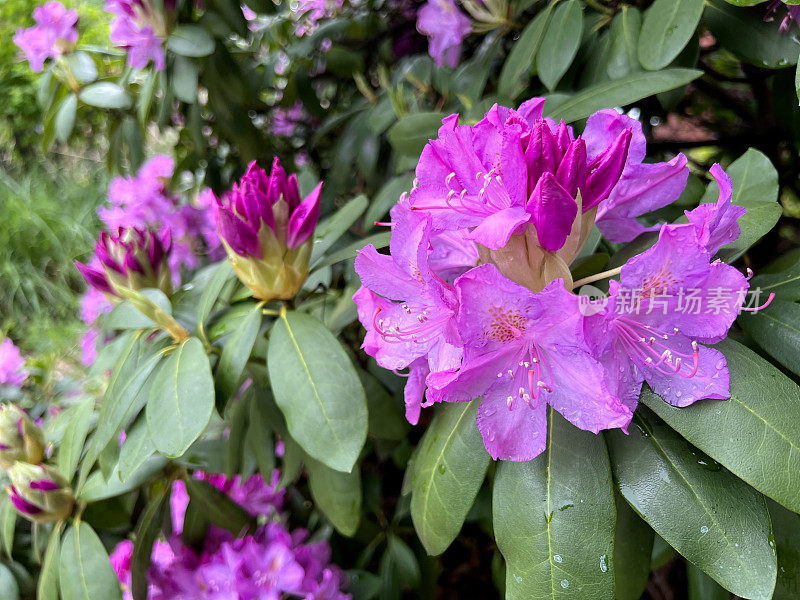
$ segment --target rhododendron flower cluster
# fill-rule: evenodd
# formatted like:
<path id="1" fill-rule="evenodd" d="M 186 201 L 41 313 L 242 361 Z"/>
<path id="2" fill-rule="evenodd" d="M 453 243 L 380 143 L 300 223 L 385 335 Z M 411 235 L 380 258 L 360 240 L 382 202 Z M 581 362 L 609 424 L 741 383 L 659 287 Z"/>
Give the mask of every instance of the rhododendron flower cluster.
<path id="1" fill-rule="evenodd" d="M 341 11 L 344 3 L 343 0 L 298 0 L 297 5 L 291 8 L 296 17 L 295 32 L 297 36 L 301 36 L 312 33 L 317 29 L 319 21 L 323 19 L 332 17 Z"/>
<path id="2" fill-rule="evenodd" d="M 79 16 L 75 10 L 67 10 L 60 2 L 51 1 L 33 10 L 33 17 L 37 24 L 33 27 L 17 30 L 13 41 L 24 53 L 33 71 L 38 72 L 42 71 L 45 60 L 49 58 L 58 58 L 73 48 L 78 38 L 77 24 Z"/>
<path id="3" fill-rule="evenodd" d="M 166 27 L 163 13 L 157 10 L 150 0 L 106 0 L 105 9 L 114 15 L 111 25 L 110 36 L 111 42 L 116 46 L 128 50 L 127 62 L 129 66 L 139 69 L 145 68 L 151 60 L 158 71 L 164 70 L 166 65 L 165 54 L 163 47 L 163 41 L 166 37 Z M 170 5 L 170 2 L 164 2 L 165 7 Z"/>
<path id="4" fill-rule="evenodd" d="M 239 476 L 229 479 L 222 475 L 197 474 L 241 504 L 251 515 L 270 519 L 255 531 L 236 538 L 232 534 L 211 525 L 200 549 L 185 546 L 181 539 L 185 512 L 189 501 L 183 482 L 173 484 L 171 499 L 172 533 L 167 540 L 157 540 L 152 551 L 152 565 L 148 573 L 149 600 L 175 600 L 186 598 L 201 600 L 277 600 L 288 595 L 315 600 L 345 600 L 351 597 L 341 592 L 344 582 L 343 575 L 338 567 L 330 563 L 330 549 L 325 541 L 307 543 L 308 533 L 301 529 L 290 531 L 280 520 L 284 492 L 276 490 L 278 472 L 274 472 L 273 481 L 268 483 L 258 474 L 243 482 Z M 130 598 L 132 543 L 124 540 L 112 553 L 111 562 L 123 587 L 125 600 Z"/>
<path id="5" fill-rule="evenodd" d="M 429 54 L 439 66 L 457 67 L 460 58 L 462 41 L 472 32 L 472 21 L 456 5 L 453 0 L 429 0 L 419 11 L 417 17 L 417 31 L 429 38 Z"/>
<path id="6" fill-rule="evenodd" d="M 9 338 L 5 338 L 0 345 L 0 384 L 9 386 L 18 387 L 23 384 L 28 375 L 28 371 L 25 367 L 25 361 L 19 350 Z"/>
<path id="7" fill-rule="evenodd" d="M 589 118 L 584 133 L 577 137 L 569 126 L 542 117 L 543 99 L 532 99 L 515 110 L 495 106 L 475 126 L 459 126 L 457 114 L 445 119 L 438 137 L 425 147 L 417 168 L 414 188 L 391 210 L 390 256 L 383 255 L 370 245 L 360 252 L 355 265 L 363 285 L 354 298 L 366 335 L 363 348 L 385 369 L 408 370 L 406 405 L 408 421 L 416 423 L 421 407 L 442 401 L 461 402 L 481 397 L 477 420 L 487 450 L 495 459 L 523 461 L 537 456 L 546 446 L 547 404 L 581 429 L 597 432 L 611 428 L 628 428 L 644 380 L 672 405 L 683 406 L 703 398 L 729 398 L 729 379 L 725 357 L 707 346 L 724 338 L 742 305 L 749 283 L 737 270 L 712 258 L 720 246 L 739 238 L 737 220 L 745 210 L 731 204 L 731 179 L 717 166 L 711 169 L 720 189 L 719 201 L 687 212 L 688 224 L 643 227 L 635 217 L 676 200 L 687 180 L 686 159 L 680 155 L 668 163 L 643 164 L 646 148 L 640 124 L 614 111 L 600 111 Z M 618 269 L 591 277 L 589 282 L 619 274 L 619 281 L 611 281 L 610 297 L 594 301 L 576 295 L 570 269 L 595 223 L 609 240 L 628 239 L 646 230 L 661 230 L 656 244 Z"/>

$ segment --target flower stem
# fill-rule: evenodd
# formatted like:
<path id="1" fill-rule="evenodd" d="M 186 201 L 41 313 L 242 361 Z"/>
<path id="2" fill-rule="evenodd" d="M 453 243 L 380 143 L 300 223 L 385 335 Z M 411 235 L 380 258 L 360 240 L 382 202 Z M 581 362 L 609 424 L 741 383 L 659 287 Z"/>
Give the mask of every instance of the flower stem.
<path id="1" fill-rule="evenodd" d="M 573 283 L 572 289 L 575 289 L 583 285 L 618 275 L 621 271 L 622 267 L 619 267 L 614 269 L 598 273 L 578 280 Z"/>

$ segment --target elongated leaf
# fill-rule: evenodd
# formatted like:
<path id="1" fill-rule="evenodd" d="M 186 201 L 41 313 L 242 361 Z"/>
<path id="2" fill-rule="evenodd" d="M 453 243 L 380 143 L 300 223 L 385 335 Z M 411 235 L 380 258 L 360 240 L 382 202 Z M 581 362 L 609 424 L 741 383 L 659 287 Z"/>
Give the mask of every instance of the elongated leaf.
<path id="1" fill-rule="evenodd" d="M 786 301 L 795 301 L 800 300 L 800 261 L 791 267 L 779 273 L 758 275 L 751 282 L 751 289 L 760 288 L 765 299 L 771 293 L 775 293 L 777 298 Z"/>
<path id="2" fill-rule="evenodd" d="M 88 398 L 76 406 L 59 444 L 57 458 L 57 468 L 67 480 L 71 480 L 74 474 L 84 448 L 84 444 L 91 424 L 94 402 L 94 398 Z"/>
<path id="3" fill-rule="evenodd" d="M 390 179 L 377 193 L 370 203 L 363 220 L 363 229 L 368 230 L 374 226 L 374 222 L 383 218 L 398 201 L 401 195 L 412 187 L 413 183 L 413 175 L 407 174 Z"/>
<path id="4" fill-rule="evenodd" d="M 131 559 L 131 591 L 134 600 L 147 600 L 148 590 L 147 572 L 150 566 L 153 545 L 159 532 L 167 497 L 165 493 L 161 493 L 150 500 L 136 526 L 135 537 L 135 543 Z"/>
<path id="5" fill-rule="evenodd" d="M 552 16 L 546 24 L 546 28 L 543 39 L 536 55 L 536 61 L 538 73 L 541 80 L 549 90 L 553 90 L 569 67 L 574 59 L 580 44 L 583 31 L 583 23 L 582 4 L 577 0 L 569 0 L 556 8 Z"/>
<path id="6" fill-rule="evenodd" d="M 63 537 L 60 555 L 59 584 L 62 600 L 121 600 L 121 591 L 118 579 L 112 568 L 107 552 L 94 530 L 86 522 L 77 522 L 68 529 Z"/>
<path id="7" fill-rule="evenodd" d="M 78 97 L 74 94 L 68 94 L 62 101 L 55 117 L 54 126 L 56 139 L 60 142 L 65 143 L 68 139 L 73 129 L 76 117 L 77 107 L 77 103 Z"/>
<path id="8" fill-rule="evenodd" d="M 356 469 L 349 473 L 344 473 L 331 469 L 313 458 L 306 457 L 305 464 L 308 472 L 309 486 L 314 503 L 328 518 L 340 534 L 347 536 L 353 536 L 359 527 L 362 500 L 361 473 Z"/>
<path id="9" fill-rule="evenodd" d="M 186 103 L 193 104 L 197 99 L 199 68 L 192 59 L 181 56 L 176 56 L 173 69 L 173 76 L 171 80 L 172 88 L 176 98 Z"/>
<path id="10" fill-rule="evenodd" d="M 81 101 L 85 103 L 99 108 L 116 109 L 120 109 L 125 110 L 131 107 L 132 103 L 130 95 L 121 87 L 114 83 L 105 81 L 91 84 L 85 87 L 80 91 L 78 96 Z"/>
<path id="11" fill-rule="evenodd" d="M 205 481 L 189 478 L 186 482 L 187 491 L 192 502 L 196 502 L 198 507 L 211 522 L 237 536 L 246 530 L 255 531 L 256 523 L 255 519 L 225 494 Z"/>
<path id="12" fill-rule="evenodd" d="M 741 315 L 737 323 L 763 348 L 772 356 L 791 371 L 800 375 L 800 305 L 775 299 L 765 310 Z"/>
<path id="13" fill-rule="evenodd" d="M 608 455 L 602 437 L 575 428 L 553 410 L 549 409 L 547 448 L 541 455 L 529 462 L 500 462 L 494 486 L 493 513 L 496 542 L 506 561 L 506 598 L 510 600 L 523 599 L 527 600 L 573 598 L 607 600 L 614 596 L 612 555 L 614 531 L 614 497 Z"/>
<path id="14" fill-rule="evenodd" d="M 800 511 L 800 398 L 800 387 L 755 353 L 730 339 L 716 346 L 725 355 L 730 373 L 731 399 L 726 401 L 704 400 L 682 409 L 671 407 L 646 388 L 642 395 L 642 401 L 690 442 L 754 487 L 794 511 Z"/>
<path id="15" fill-rule="evenodd" d="M 367 400 L 368 412 L 368 427 L 370 435 L 391 440 L 401 440 L 405 438 L 407 430 L 406 420 L 400 409 L 397 401 L 389 393 L 380 381 L 374 376 L 364 371 L 359 371 L 358 373 L 364 389 Z"/>
<path id="16" fill-rule="evenodd" d="M 10 500 L 9 496 L 4 493 L 0 499 L 0 541 L 7 557 L 11 557 L 13 548 L 17 517 L 17 512 Z"/>
<path id="17" fill-rule="evenodd" d="M 214 404 L 214 385 L 207 356 L 202 344 L 197 338 L 190 338 L 184 342 L 164 361 L 154 377 L 146 409 L 146 417 L 151 439 L 160 453 L 170 457 L 181 456 L 204 430 L 210 419 Z"/>
<path id="18" fill-rule="evenodd" d="M 106 478 L 101 471 L 96 471 L 91 474 L 81 488 L 78 494 L 79 499 L 86 502 L 95 502 L 122 495 L 135 489 L 161 472 L 167 464 L 167 459 L 162 456 L 155 455 L 144 461 L 140 467 L 124 482 L 120 478 L 118 464 Z"/>
<path id="19" fill-rule="evenodd" d="M 790 512 L 774 502 L 768 500 L 768 508 L 774 532 L 778 564 L 778 572 L 776 588 L 771 600 L 795 600 L 800 590 L 800 515 Z"/>
<path id="20" fill-rule="evenodd" d="M 691 563 L 687 565 L 688 591 L 688 600 L 730 600 L 730 593 L 722 587 L 697 567 Z"/>
<path id="21" fill-rule="evenodd" d="M 349 358 L 339 343 L 319 321 L 304 313 L 288 312 L 275 322 L 270 337 L 268 355 L 268 367 L 275 400 L 283 413 L 290 433 L 309 455 L 336 470 L 348 472 L 352 469 L 364 443 L 367 430 L 367 412 L 363 388 Z"/>
<path id="22" fill-rule="evenodd" d="M 341 249 L 330 253 L 323 257 L 314 265 L 314 269 L 317 270 L 334 264 L 346 260 L 355 258 L 359 250 L 363 249 L 367 245 L 371 244 L 377 249 L 387 247 L 391 236 L 391 232 L 381 232 L 356 241 Z"/>
<path id="23" fill-rule="evenodd" d="M 641 72 L 622 78 L 588 87 L 559 103 L 551 111 L 545 103 L 545 113 L 556 120 L 562 119 L 571 122 L 587 117 L 598 110 L 612 106 L 626 106 L 643 98 L 685 85 L 702 75 L 702 71 L 691 69 L 666 69 L 656 72 Z"/>
<path id="24" fill-rule="evenodd" d="M 52 532 L 45 552 L 37 586 L 37 600 L 58 600 L 59 594 L 59 571 L 62 525 L 62 523 L 58 523 L 54 528 Z"/>
<path id="25" fill-rule="evenodd" d="M 212 311 L 226 283 L 235 276 L 229 262 L 227 260 L 219 262 L 214 268 L 214 272 L 209 282 L 203 292 L 200 299 L 197 317 L 198 325 L 198 329 L 202 328 Z"/>
<path id="26" fill-rule="evenodd" d="M 351 227 L 367 208 L 368 202 L 366 196 L 357 196 L 340 209 L 329 219 L 317 228 L 313 245 L 310 263 L 313 269 L 314 265 L 330 247 Z"/>
<path id="27" fill-rule="evenodd" d="M 525 27 L 509 53 L 502 68 L 498 84 L 498 94 L 502 97 L 514 100 L 520 94 L 527 84 L 537 54 L 545 34 L 552 12 L 553 5 L 549 4 Z"/>
<path id="28" fill-rule="evenodd" d="M 704 8 L 704 0 L 656 0 L 645 13 L 639 43 L 638 53 L 641 64 L 647 69 L 653 71 L 664 68 L 673 61 L 690 40 L 696 29 Z"/>
<path id="29" fill-rule="evenodd" d="M 216 371 L 216 390 L 218 395 L 226 400 L 232 397 L 238 390 L 246 364 L 249 359 L 261 325 L 262 314 L 260 305 L 254 305 L 250 313 L 240 323 L 225 344 Z"/>
<path id="30" fill-rule="evenodd" d="M 119 477 L 122 482 L 126 482 L 144 463 L 149 458 L 156 452 L 156 448 L 151 439 L 147 426 L 146 419 L 140 416 L 133 425 L 127 432 L 127 436 L 120 450 L 118 463 L 119 467 Z"/>
<path id="31" fill-rule="evenodd" d="M 484 479 L 490 460 L 475 422 L 480 399 L 469 402 L 449 404 L 440 407 L 422 439 L 415 455 L 412 483 L 411 516 L 417 533 L 428 554 L 435 555 L 443 553 L 459 533 Z"/>
<path id="32" fill-rule="evenodd" d="M 187 506 L 184 516 L 183 528 L 181 535 L 183 543 L 190 546 L 201 547 L 208 531 L 209 521 L 203 510 L 198 503 L 190 501 Z"/>
<path id="33" fill-rule="evenodd" d="M 2 590 L 3 596 L 3 600 L 20 600 L 20 586 L 14 573 L 11 568 L 0 562 L 0 590 Z"/>
<path id="34" fill-rule="evenodd" d="M 617 512 L 615 536 L 614 541 L 614 564 L 615 596 L 616 600 L 639 600 L 644 592 L 650 571 L 654 537 L 653 530 L 643 521 L 620 495 L 615 495 Z"/>
<path id="35" fill-rule="evenodd" d="M 610 33 L 610 43 L 606 60 L 606 73 L 610 79 L 616 79 L 627 76 L 631 73 L 641 70 L 638 58 L 638 50 L 642 20 L 642 13 L 634 7 L 623 5 L 612 22 Z"/>
<path id="36" fill-rule="evenodd" d="M 167 41 L 167 48 L 177 54 L 186 57 L 202 57 L 210 55 L 214 51 L 215 45 L 215 41 L 209 32 L 205 29 L 196 25 L 180 25 L 173 30 Z"/>
<path id="37" fill-rule="evenodd" d="M 775 554 L 771 545 L 771 528 L 764 497 L 727 471 L 715 466 L 692 450 L 687 442 L 646 409 L 639 409 L 626 437 L 620 430 L 609 431 L 608 437 L 615 476 L 622 494 L 632 506 L 670 545 L 727 589 L 741 596 L 755 600 L 769 600 L 774 586 L 777 568 Z"/>
<path id="38" fill-rule="evenodd" d="M 403 117 L 390 128 L 387 135 L 390 143 L 396 153 L 414 156 L 418 156 L 428 141 L 436 137 L 442 120 L 447 115 L 439 112 L 418 112 Z"/>

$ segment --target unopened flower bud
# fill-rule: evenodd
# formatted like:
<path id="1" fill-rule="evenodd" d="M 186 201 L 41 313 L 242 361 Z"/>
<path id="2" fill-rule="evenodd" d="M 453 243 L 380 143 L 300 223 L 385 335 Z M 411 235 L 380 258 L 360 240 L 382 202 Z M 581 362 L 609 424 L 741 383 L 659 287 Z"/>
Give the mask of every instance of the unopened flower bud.
<path id="1" fill-rule="evenodd" d="M 321 183 L 301 202 L 298 183 L 295 174 L 288 177 L 276 157 L 270 176 L 253 162 L 244 176 L 223 198 L 217 200 L 217 227 L 230 262 L 239 278 L 259 300 L 290 299 L 296 295 L 308 275 L 308 266 L 315 227 L 319 218 Z"/>
<path id="2" fill-rule="evenodd" d="M 114 302 L 121 296 L 117 288 L 138 290 L 145 288 L 158 288 L 167 294 L 171 294 L 171 274 L 167 261 L 171 246 L 170 231 L 165 229 L 159 235 L 150 230 L 120 227 L 116 234 L 102 232 L 95 248 L 95 266 L 86 265 L 76 261 L 76 265 L 88 284 L 102 292 Z"/>
<path id="3" fill-rule="evenodd" d="M 0 468 L 9 469 L 18 461 L 35 464 L 41 462 L 44 458 L 44 437 L 42 431 L 24 411 L 15 404 L 5 404 L 0 407 Z"/>
<path id="4" fill-rule="evenodd" d="M 53 468 L 45 465 L 34 465 L 22 462 L 17 462 L 9 469 L 8 473 L 11 483 L 7 489 L 12 503 L 25 518 L 38 523 L 54 522 L 65 519 L 72 511 L 74 504 L 74 495 L 65 478 Z"/>

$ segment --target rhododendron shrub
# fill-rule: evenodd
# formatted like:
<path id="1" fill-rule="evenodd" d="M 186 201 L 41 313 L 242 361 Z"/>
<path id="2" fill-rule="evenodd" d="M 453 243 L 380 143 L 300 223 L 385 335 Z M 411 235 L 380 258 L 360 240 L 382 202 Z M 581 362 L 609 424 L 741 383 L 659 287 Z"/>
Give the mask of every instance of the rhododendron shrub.
<path id="1" fill-rule="evenodd" d="M 0 331 L 0 465 L 7 479 L 0 537 L 16 574 L 30 572 L 40 598 L 207 600 L 470 598 L 627 600 L 662 597 L 794 598 L 798 587 L 800 411 L 796 215 L 797 102 L 793 66 L 800 52 L 793 30 L 797 9 L 779 2 L 654 2 L 461 0 L 322 1 L 107 0 L 107 47 L 85 45 L 80 4 L 44 3 L 14 39 L 33 71 L 41 71 L 42 146 L 69 145 L 74 130 L 100 138 L 110 176 L 107 200 L 97 207 L 97 242 L 72 259 L 86 283 L 79 316 L 87 326 L 73 358 L 30 356 L 25 341 Z"/>

